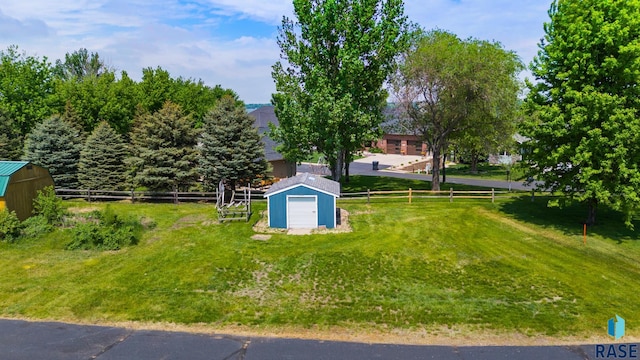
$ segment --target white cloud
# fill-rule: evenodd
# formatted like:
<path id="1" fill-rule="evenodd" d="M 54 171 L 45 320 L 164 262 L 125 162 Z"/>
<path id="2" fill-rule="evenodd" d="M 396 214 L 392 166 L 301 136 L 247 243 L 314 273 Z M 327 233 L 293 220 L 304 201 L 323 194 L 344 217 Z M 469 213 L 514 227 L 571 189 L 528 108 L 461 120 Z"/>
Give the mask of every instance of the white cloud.
<path id="1" fill-rule="evenodd" d="M 240 1 L 236 0 L 204 0 L 206 1 L 215 7 L 229 14 L 239 14 L 242 16 L 261 21 L 273 24 L 279 24 L 283 15 L 290 16 L 293 14 L 293 5 L 291 0 L 273 0 L 269 1 L 261 0 L 244 0 Z"/>
<path id="2" fill-rule="evenodd" d="M 0 10 L 0 39 L 9 39 L 14 40 L 19 39 L 21 40 L 31 38 L 48 36 L 52 31 L 42 20 L 27 18 L 28 19 L 21 20 L 4 15 Z"/>
<path id="3" fill-rule="evenodd" d="M 142 68 L 161 66 L 175 76 L 200 78 L 211 86 L 218 84 L 235 90 L 247 102 L 266 102 L 274 88 L 270 74 L 272 65 L 279 59 L 279 50 L 275 40 L 275 25 L 279 25 L 283 15 L 291 16 L 293 12 L 292 0 L 56 0 L 1 0 L 0 5 L 0 50 L 14 43 L 27 53 L 57 59 L 82 47 L 98 52 L 111 66 L 126 71 L 135 79 L 139 79 Z M 426 29 L 439 28 L 451 31 L 464 38 L 471 36 L 481 39 L 500 41 L 507 49 L 516 51 L 526 64 L 531 61 L 537 50 L 536 45 L 543 34 L 542 24 L 546 19 L 550 0 L 509 1 L 505 0 L 406 0 L 406 16 Z M 262 33 L 253 33 L 249 30 L 253 24 Z M 242 25 L 237 25 L 236 20 L 243 20 Z"/>

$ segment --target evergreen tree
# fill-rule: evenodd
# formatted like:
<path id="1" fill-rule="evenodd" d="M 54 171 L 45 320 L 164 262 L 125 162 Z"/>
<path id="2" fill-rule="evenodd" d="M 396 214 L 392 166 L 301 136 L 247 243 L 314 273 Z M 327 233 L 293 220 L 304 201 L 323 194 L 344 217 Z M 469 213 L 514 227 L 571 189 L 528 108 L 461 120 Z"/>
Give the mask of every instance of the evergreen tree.
<path id="1" fill-rule="evenodd" d="M 82 138 L 77 130 L 74 126 L 63 120 L 60 116 L 55 115 L 35 126 L 32 132 L 27 135 L 25 142 L 24 155 L 24 159 L 32 162 L 37 165 L 47 168 L 52 176 L 56 187 L 63 188 L 77 188 L 79 184 L 77 179 L 78 163 L 82 146 Z"/>
<path id="2" fill-rule="evenodd" d="M 153 191 L 188 190 L 191 185 L 195 183 L 198 176 L 196 166 L 198 153 L 196 149 L 198 135 L 199 131 L 194 128 L 191 116 L 184 116 L 180 106 L 167 101 L 162 108 L 153 114 L 143 114 L 137 118 L 131 134 L 132 149 L 132 155 L 126 162 L 133 172 L 132 177 L 134 186 L 143 186 Z"/>
<path id="3" fill-rule="evenodd" d="M 124 187 L 126 179 L 126 166 L 124 163 L 128 153 L 127 147 L 122 138 L 108 123 L 102 122 L 96 128 L 86 141 L 83 149 L 80 154 L 78 178 L 82 189 L 110 190 L 119 190 Z"/>
<path id="4" fill-rule="evenodd" d="M 235 189 L 236 185 L 245 185 L 260 175 L 264 175 L 268 166 L 264 153 L 264 146 L 254 125 L 254 119 L 247 114 L 243 106 L 238 106 L 237 102 L 231 96 L 224 96 L 218 103 L 215 108 L 206 115 L 203 120 L 203 131 L 199 157 L 200 171 L 204 179 L 205 185 L 208 189 L 215 188 L 220 180 L 224 179 L 231 189 Z"/>
<path id="5" fill-rule="evenodd" d="M 13 121 L 9 118 L 0 110 L 0 160 L 17 160 L 21 157 L 22 151 L 22 138 L 13 126 Z"/>

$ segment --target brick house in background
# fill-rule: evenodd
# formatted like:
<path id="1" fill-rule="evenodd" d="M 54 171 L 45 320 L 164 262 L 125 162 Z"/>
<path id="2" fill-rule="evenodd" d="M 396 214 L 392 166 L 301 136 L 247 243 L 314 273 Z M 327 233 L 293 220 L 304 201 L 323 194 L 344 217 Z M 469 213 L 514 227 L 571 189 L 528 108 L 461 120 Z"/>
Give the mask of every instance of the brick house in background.
<path id="1" fill-rule="evenodd" d="M 250 112 L 249 115 L 255 119 L 254 126 L 258 129 L 258 133 L 261 135 L 262 141 L 265 146 L 265 155 L 266 159 L 272 167 L 272 171 L 268 175 L 277 178 L 286 178 L 296 175 L 296 170 L 297 170 L 295 162 L 288 161 L 283 158 L 285 157 L 274 149 L 279 145 L 265 134 L 269 131 L 269 122 L 278 127 L 279 122 L 275 114 L 274 107 L 272 106 L 262 106 Z"/>
<path id="2" fill-rule="evenodd" d="M 427 145 L 421 141 L 419 137 L 411 132 L 410 130 L 403 127 L 396 114 L 392 106 L 388 106 L 383 113 L 386 119 L 381 125 L 384 133 L 381 139 L 372 143 L 372 147 L 378 148 L 387 154 L 420 155 L 427 155 Z"/>

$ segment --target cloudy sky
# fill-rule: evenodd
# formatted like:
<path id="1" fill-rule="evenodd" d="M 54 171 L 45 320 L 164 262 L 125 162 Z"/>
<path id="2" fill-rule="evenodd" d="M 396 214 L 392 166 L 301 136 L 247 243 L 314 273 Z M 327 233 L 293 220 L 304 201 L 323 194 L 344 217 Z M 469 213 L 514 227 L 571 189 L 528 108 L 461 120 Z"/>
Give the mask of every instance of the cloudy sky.
<path id="1" fill-rule="evenodd" d="M 275 88 L 270 75 L 272 66 L 279 58 L 279 50 L 276 42 L 277 30 L 283 15 L 292 16 L 292 0 L 11 0 L 1 0 L 0 5 L 0 50 L 14 44 L 29 55 L 46 56 L 52 62 L 82 47 L 97 53 L 113 68 L 126 71 L 133 79 L 140 80 L 142 68 L 159 66 L 169 71 L 173 77 L 201 79 L 209 86 L 219 85 L 235 90 L 246 103 L 268 103 Z M 543 35 L 543 23 L 548 20 L 547 11 L 552 0 L 405 0 L 405 11 L 410 20 L 427 29 L 437 28 L 450 31 L 464 38 L 470 37 L 501 42 L 506 49 L 517 52 L 525 64 L 530 63 L 537 51 L 537 44 Z"/>

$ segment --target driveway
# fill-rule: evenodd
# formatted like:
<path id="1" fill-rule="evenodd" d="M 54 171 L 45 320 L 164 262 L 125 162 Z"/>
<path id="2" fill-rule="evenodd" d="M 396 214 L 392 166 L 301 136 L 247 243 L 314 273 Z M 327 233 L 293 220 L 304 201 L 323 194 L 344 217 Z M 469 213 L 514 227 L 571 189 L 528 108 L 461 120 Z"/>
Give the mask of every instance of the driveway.
<path id="1" fill-rule="evenodd" d="M 125 360 L 130 359 L 143 360 L 170 359 L 209 360 L 326 359 L 451 359 L 459 360 L 474 359 L 520 359 L 524 360 L 545 359 L 553 360 L 558 359 L 579 360 L 595 358 L 595 345 L 561 346 L 427 346 L 355 343 L 330 341 L 231 336 L 219 334 L 195 334 L 189 333 L 139 330 L 111 327 L 76 325 L 53 322 L 29 322 L 17 320 L 0 320 L 0 357 L 4 360 L 27 360 L 36 359 L 59 360 Z"/>

